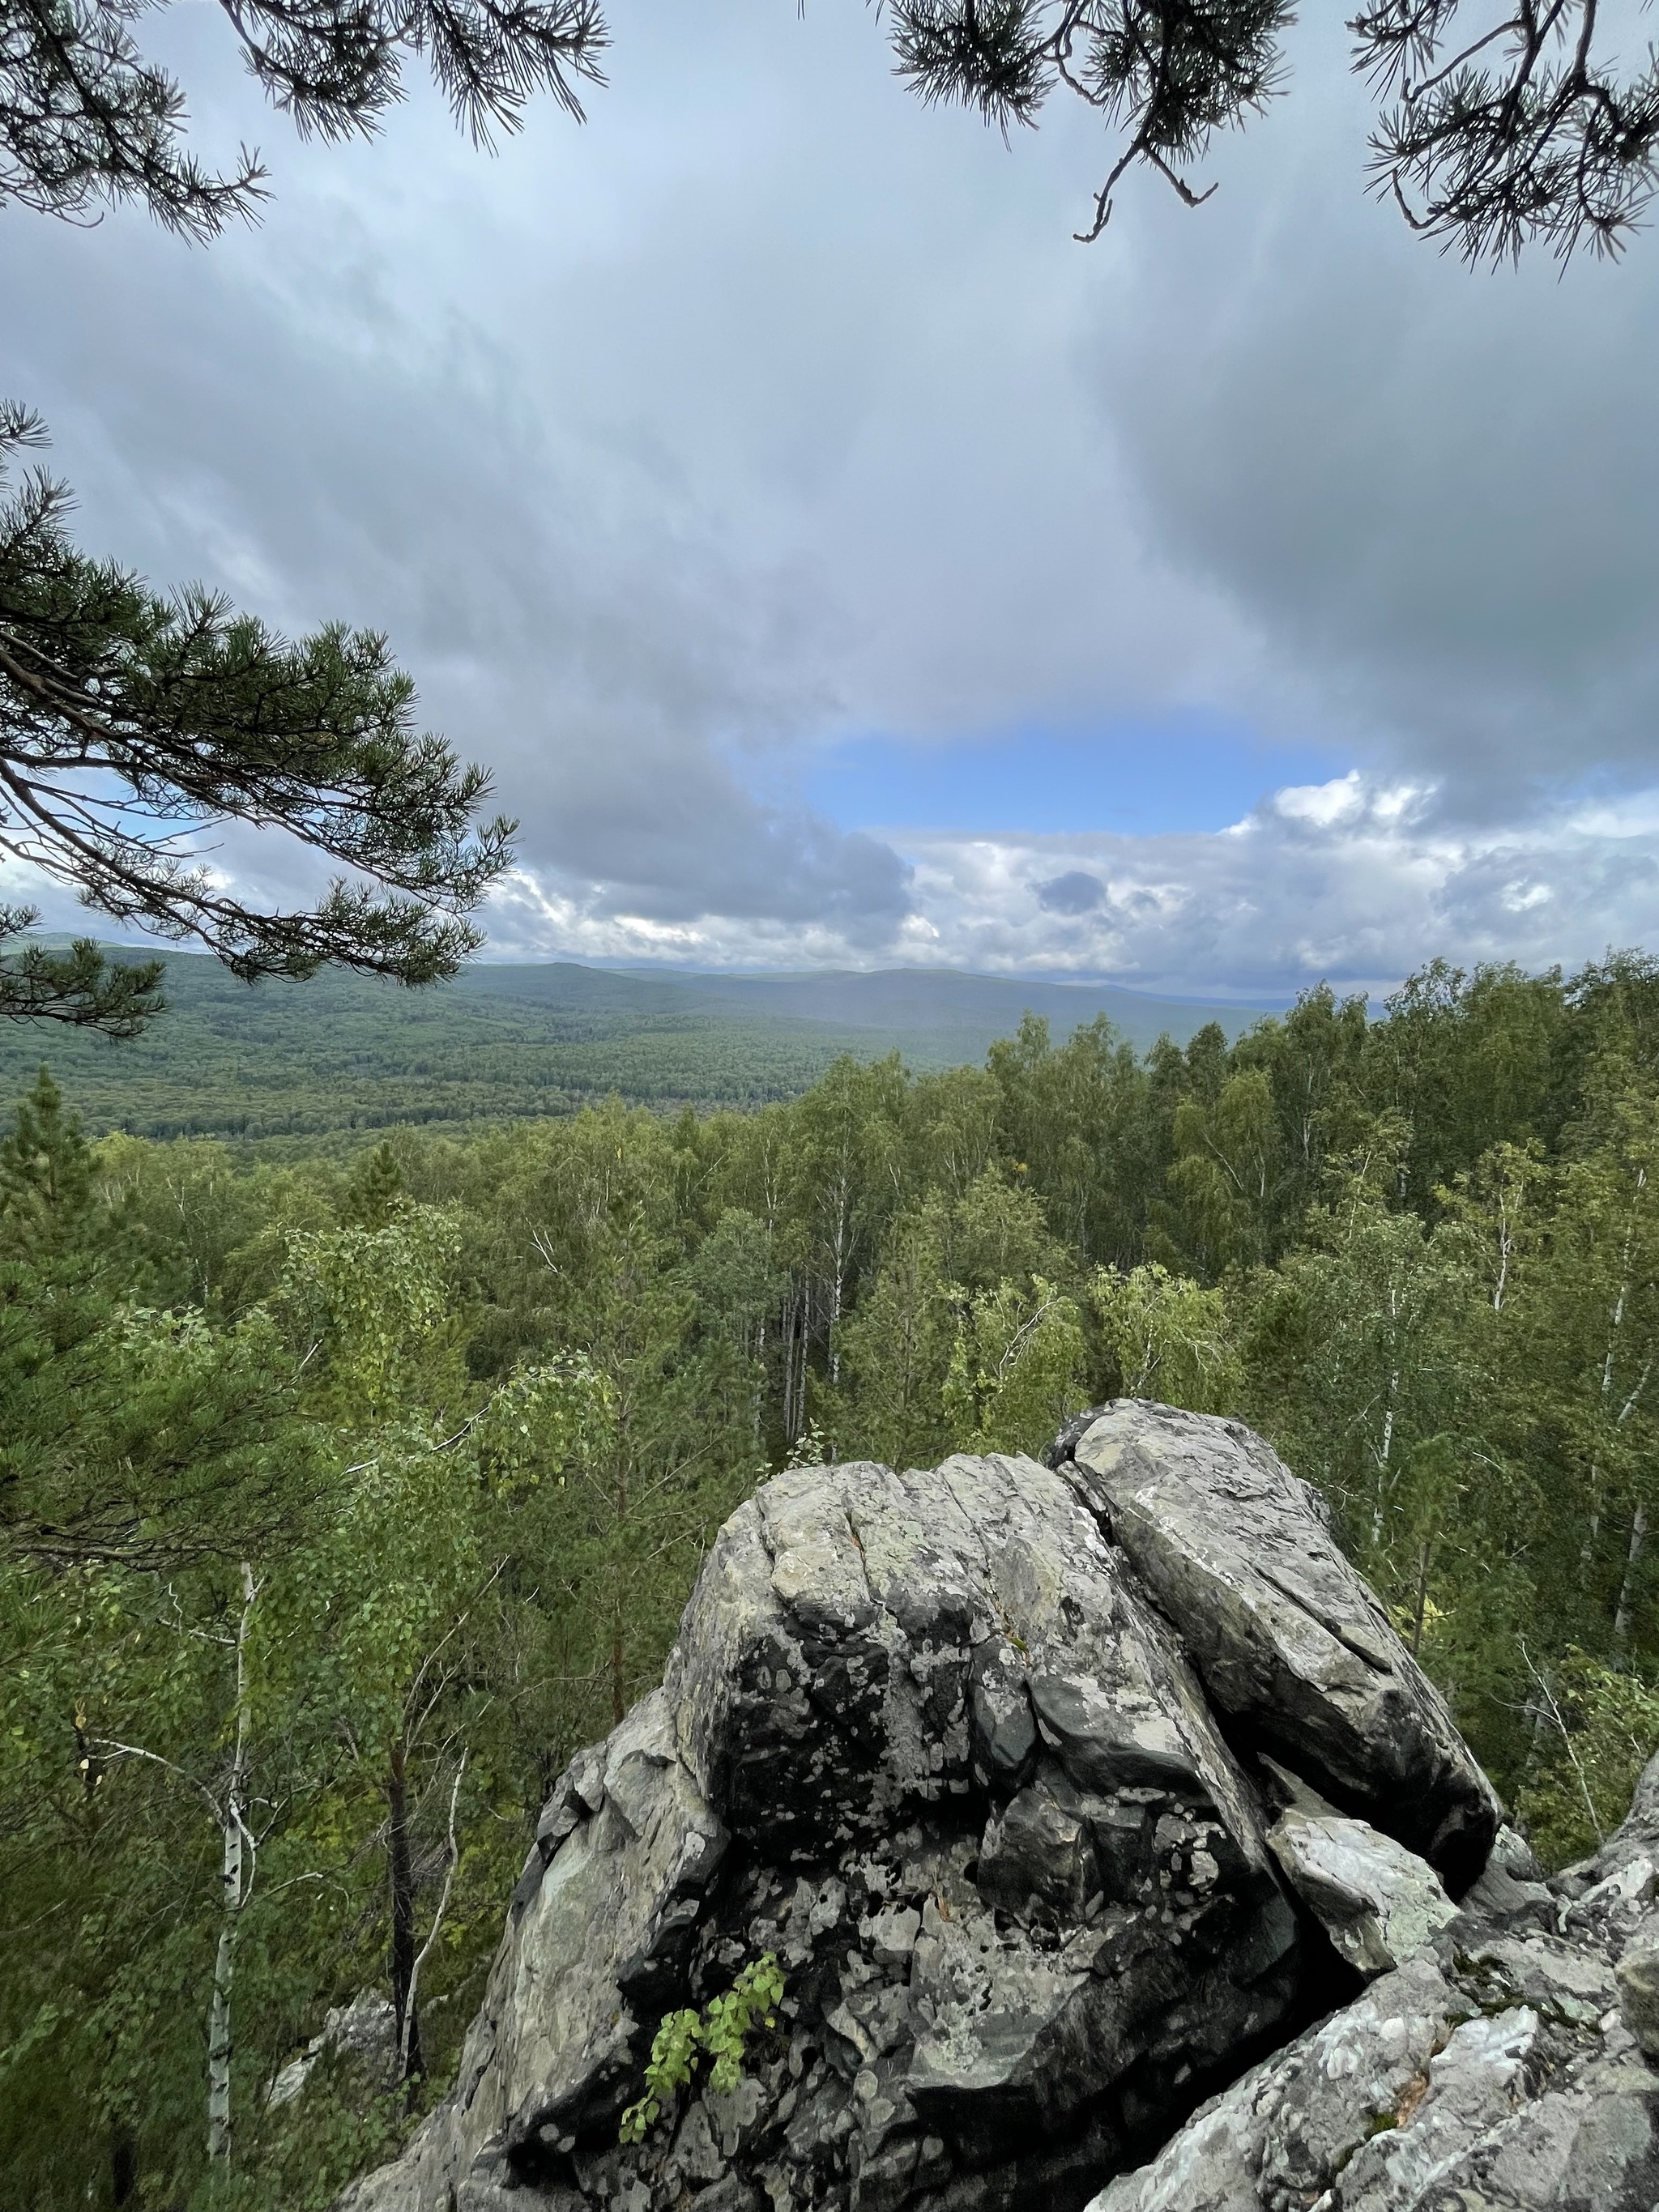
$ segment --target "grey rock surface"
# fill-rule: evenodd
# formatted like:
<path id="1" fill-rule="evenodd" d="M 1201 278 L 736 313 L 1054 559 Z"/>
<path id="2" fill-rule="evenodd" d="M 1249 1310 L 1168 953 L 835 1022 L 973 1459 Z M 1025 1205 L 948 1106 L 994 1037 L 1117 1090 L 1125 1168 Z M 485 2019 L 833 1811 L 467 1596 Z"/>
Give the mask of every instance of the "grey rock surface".
<path id="1" fill-rule="evenodd" d="M 346 2005 L 329 2009 L 321 2031 L 307 2043 L 303 2051 L 282 2068 L 270 2084 L 266 2095 L 266 2109 L 275 2110 L 290 2103 L 304 2091 L 318 2065 L 330 2058 L 356 2069 L 370 2092 L 385 2089 L 398 2079 L 398 2051 L 395 2012 L 391 2001 L 372 1990 L 362 1990 Z"/>
<path id="2" fill-rule="evenodd" d="M 660 1689 L 638 1705 L 597 1753 L 584 1754 L 560 1784 L 510 1907 L 508 1930 L 494 1965 L 481 2010 L 467 2035 L 454 2092 L 422 2128 L 403 2159 L 357 2185 L 345 2201 L 360 2209 L 393 2207 L 406 2212 L 448 2212 L 460 2191 L 497 2185 L 526 2160 L 544 2162 L 596 2128 L 615 2128 L 637 2080 L 641 2021 L 645 2045 L 684 1978 L 699 1914 L 730 1840 L 677 1756 L 668 1705 Z M 561 1808 L 580 1806 L 583 1816 L 562 1833 Z"/>
<path id="3" fill-rule="evenodd" d="M 1425 1946 L 1434 1931 L 1455 1918 L 1457 1911 L 1433 1869 L 1424 1861 L 1361 1820 L 1291 1803 L 1268 1832 L 1267 1842 L 1292 1888 L 1320 1922 L 1341 1958 L 1368 1978 L 1401 1966 Z"/>
<path id="4" fill-rule="evenodd" d="M 1630 1945 L 1618 1963 L 1617 1976 L 1620 2010 L 1626 2024 L 1645 2057 L 1659 2059 L 1659 1927 L 1656 1927 L 1645 1938 Z"/>
<path id="5" fill-rule="evenodd" d="M 1444 1705 L 1401 1643 L 1372 1593 L 1336 1546 L 1318 1498 L 1243 1425 L 1126 1399 L 1070 1423 L 1049 1456 L 1097 1510 L 1182 1638 L 1213 1705 L 1334 1800 L 1429 1860 L 1456 1896 L 1483 1871 L 1501 1814 L 1496 1796 L 1457 1733 Z"/>
<path id="6" fill-rule="evenodd" d="M 1628 1857 L 1585 1869 L 1568 1895 L 1511 1850 L 1481 1875 L 1480 1915 L 1466 1910 L 1415 1952 L 1376 1867 L 1432 1896 L 1433 1880 L 1398 1843 L 1371 1836 L 1358 1897 L 1395 1963 L 1361 1992 L 1310 1911 L 1311 1849 L 1289 1849 L 1284 1778 L 1260 1755 L 1265 1743 L 1325 1787 L 1338 1765 L 1351 1778 L 1340 1816 L 1316 1800 L 1306 1819 L 1341 1819 L 1389 1797 L 1394 1837 L 1451 1838 L 1468 1860 L 1495 1802 L 1302 1487 L 1232 1425 L 1184 1422 L 1179 1484 L 1028 1459 L 959 1456 L 931 1471 L 817 1467 L 778 1477 L 721 1531 L 690 1601 L 660 1688 L 562 1777 L 543 1814 L 457 2081 L 397 2163 L 364 2178 L 337 2212 L 1077 2212 L 1117 2173 L 1112 2212 L 1332 2212 L 1322 2196 L 1351 2167 L 1403 2206 L 1461 2143 L 1546 2106 L 1538 2154 L 1623 2172 L 1644 2106 L 1633 2085 L 1642 2062 L 1601 1932 L 1649 1909 Z M 640 2146 L 617 2142 L 623 2109 L 639 2096 L 653 2034 L 665 2011 L 706 2003 L 763 1952 L 787 1977 L 775 2027 L 754 2037 L 742 2080 L 728 2095 L 694 2081 Z M 1299 1686 L 1290 1717 L 1270 1731 L 1262 1700 L 1292 1675 Z M 1166 2143 L 1186 2180 L 1129 2171 Z M 1147 1532 L 1166 1513 L 1177 1534 L 1160 1549 Z"/>
<path id="7" fill-rule="evenodd" d="M 1659 1929 L 1651 1894 L 1652 1811 L 1659 1798 L 1659 1759 L 1645 1775 L 1638 1810 L 1601 1855 L 1548 1887 L 1553 1909 L 1546 1927 L 1529 1897 L 1511 1906 L 1473 1903 L 1404 1965 L 1249 2073 L 1197 2112 L 1150 2163 L 1108 2184 L 1089 2212 L 1650 2212 L 1659 2199 L 1659 2083 L 1621 2005 L 1633 1961 L 1650 1959 Z M 1513 1889 L 1537 1886 L 1505 1874 Z"/>

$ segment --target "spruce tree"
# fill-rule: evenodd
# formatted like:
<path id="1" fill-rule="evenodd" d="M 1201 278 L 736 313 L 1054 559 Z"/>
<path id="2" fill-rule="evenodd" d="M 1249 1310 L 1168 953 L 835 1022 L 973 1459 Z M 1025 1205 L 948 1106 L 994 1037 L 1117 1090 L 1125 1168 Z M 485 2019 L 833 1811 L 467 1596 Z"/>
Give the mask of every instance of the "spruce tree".
<path id="1" fill-rule="evenodd" d="M 61 1093 L 45 1065 L 41 1065 L 33 1091 L 18 1103 L 11 1132 L 0 1143 L 0 1231 L 9 1246 L 59 1241 L 80 1222 L 91 1200 L 92 1157 L 76 1118 L 66 1112 Z"/>

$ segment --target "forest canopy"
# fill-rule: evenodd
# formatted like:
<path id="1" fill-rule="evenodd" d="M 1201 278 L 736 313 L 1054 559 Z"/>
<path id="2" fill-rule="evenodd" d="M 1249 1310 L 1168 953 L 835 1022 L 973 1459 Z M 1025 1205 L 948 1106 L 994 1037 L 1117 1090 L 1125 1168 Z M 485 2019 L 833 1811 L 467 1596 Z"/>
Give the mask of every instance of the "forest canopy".
<path id="1" fill-rule="evenodd" d="M 1230 1044 L 1218 1027 L 1139 1054 L 1098 1021 L 1060 1041 L 1031 1018 L 977 1066 L 912 1075 L 897 1059 L 839 1061 L 801 1096 L 750 1112 L 659 1114 L 617 1101 L 456 1137 L 414 1130 L 276 1164 L 207 1139 L 86 1139 L 47 1073 L 16 1103 L 0 1153 L 0 1628 L 6 1750 L 0 1775 L 0 2166 L 31 2205 L 218 2203 L 303 2212 L 398 2140 L 449 2080 L 541 1802 L 562 1765 L 654 1682 L 703 1549 L 725 1515 L 773 1469 L 836 1455 L 928 1464 L 952 1449 L 1040 1451 L 1071 1413 L 1120 1393 L 1238 1415 L 1263 1431 L 1330 1504 L 1338 1529 L 1544 1856 L 1562 1862 L 1614 1823 L 1659 1729 L 1659 1626 L 1651 1523 L 1659 1506 L 1659 962 L 1627 954 L 1564 976 L 1430 967 L 1374 1018 L 1323 988 Z M 337 2025 L 384 2014 L 373 2066 Z"/>

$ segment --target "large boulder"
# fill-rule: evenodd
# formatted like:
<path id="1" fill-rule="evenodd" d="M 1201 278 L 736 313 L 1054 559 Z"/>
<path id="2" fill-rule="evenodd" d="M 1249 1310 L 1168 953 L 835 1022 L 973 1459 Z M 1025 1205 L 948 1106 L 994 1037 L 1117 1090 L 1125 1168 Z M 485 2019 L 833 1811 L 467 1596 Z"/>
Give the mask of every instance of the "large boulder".
<path id="1" fill-rule="evenodd" d="M 1127 1399 L 1070 1423 L 1050 1456 L 1077 1485 L 1177 1629 L 1214 1706 L 1239 1732 L 1275 1753 L 1346 1810 L 1395 1837 L 1434 1866 L 1456 1896 L 1482 1872 L 1502 1814 L 1496 1796 L 1456 1731 L 1443 1701 L 1413 1660 L 1372 1593 L 1335 1544 L 1318 1497 L 1243 1425 Z"/>
<path id="2" fill-rule="evenodd" d="M 958 1457 L 925 1473 L 857 1464 L 790 1472 L 766 1485 L 722 1529 L 688 1605 L 661 1687 L 562 1778 L 542 1819 L 455 2087 L 400 2159 L 349 2192 L 349 2212 L 570 2212 L 602 2204 L 623 2212 L 793 2212 L 820 2204 L 863 2212 L 987 2212 L 1030 2203 L 1073 2212 L 1108 2179 L 1153 2152 L 1197 2102 L 1358 1987 L 1267 1840 L 1285 1796 L 1262 1744 L 1325 1787 L 1340 1763 L 1349 1799 L 1389 1806 L 1394 1835 L 1474 1838 L 1494 1801 L 1408 1655 L 1334 1549 L 1311 1496 L 1284 1474 L 1278 1499 L 1279 1579 L 1316 1594 L 1322 1644 L 1267 1605 L 1266 1510 L 1243 1532 L 1243 1569 L 1223 1571 L 1238 1510 L 1229 1484 L 1240 1452 L 1279 1464 L 1233 1425 L 1183 1417 L 1183 1487 L 1132 1489 L 1094 1433 L 1109 1412 L 1046 1468 L 1023 1457 Z M 617 2142 L 663 2014 L 708 2002 L 763 1953 L 781 1962 L 786 1995 L 729 2094 L 693 2083 L 637 2147 Z M 1260 1688 L 1309 1652 L 1291 1716 L 1266 1727 Z M 1354 1679 L 1325 1650 L 1356 1622 L 1368 1656 Z M 1164 1549 L 1207 1565 L 1172 1571 L 1146 1531 L 1166 1510 L 1178 1530 Z M 1380 1711 L 1412 1740 L 1375 1745 Z"/>

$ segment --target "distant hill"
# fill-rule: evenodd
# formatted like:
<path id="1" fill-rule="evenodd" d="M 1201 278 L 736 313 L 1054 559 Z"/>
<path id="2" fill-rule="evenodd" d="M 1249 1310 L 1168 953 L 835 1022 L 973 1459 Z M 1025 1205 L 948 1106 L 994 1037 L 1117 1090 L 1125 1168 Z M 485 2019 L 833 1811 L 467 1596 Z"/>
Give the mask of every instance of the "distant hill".
<path id="1" fill-rule="evenodd" d="M 708 973 L 677 975 L 672 980 L 681 988 L 790 1018 L 889 1031 L 903 1037 L 954 1037 L 965 1041 L 955 1060 L 979 1058 L 994 1038 L 1012 1034 L 1027 1011 L 1047 1018 L 1058 1037 L 1103 1013 L 1128 1041 L 1144 1050 L 1166 1032 L 1182 1044 L 1212 1020 L 1234 1036 L 1269 1008 L 1160 999 L 1118 986 L 991 976 L 946 969 L 901 969 L 736 976 Z M 613 970 L 668 981 L 662 969 Z M 482 966 L 471 972 L 481 981 L 494 970 Z"/>
<path id="2" fill-rule="evenodd" d="M 1234 1034 L 1260 1010 L 1160 1001 L 1120 990 L 916 970 L 756 977 L 592 969 L 570 963 L 473 964 L 452 983 L 422 992 L 330 971 L 305 984 L 240 985 L 209 955 L 166 953 L 168 1011 L 139 1041 L 122 1045 L 43 1024 L 0 1024 L 0 1100 L 18 1093 L 46 1060 L 91 1132 L 121 1128 L 145 1135 L 210 1134 L 265 1142 L 343 1140 L 397 1123 L 462 1122 L 564 1114 L 611 1092 L 654 1107 L 748 1107 L 799 1094 L 842 1053 L 869 1060 L 897 1049 L 918 1069 L 979 1061 L 994 1037 L 1012 1033 L 1026 1007 L 1048 1016 L 1060 1036 L 1102 1011 L 1141 1048 L 1164 1030 L 1182 1041 L 1212 1018 Z"/>

